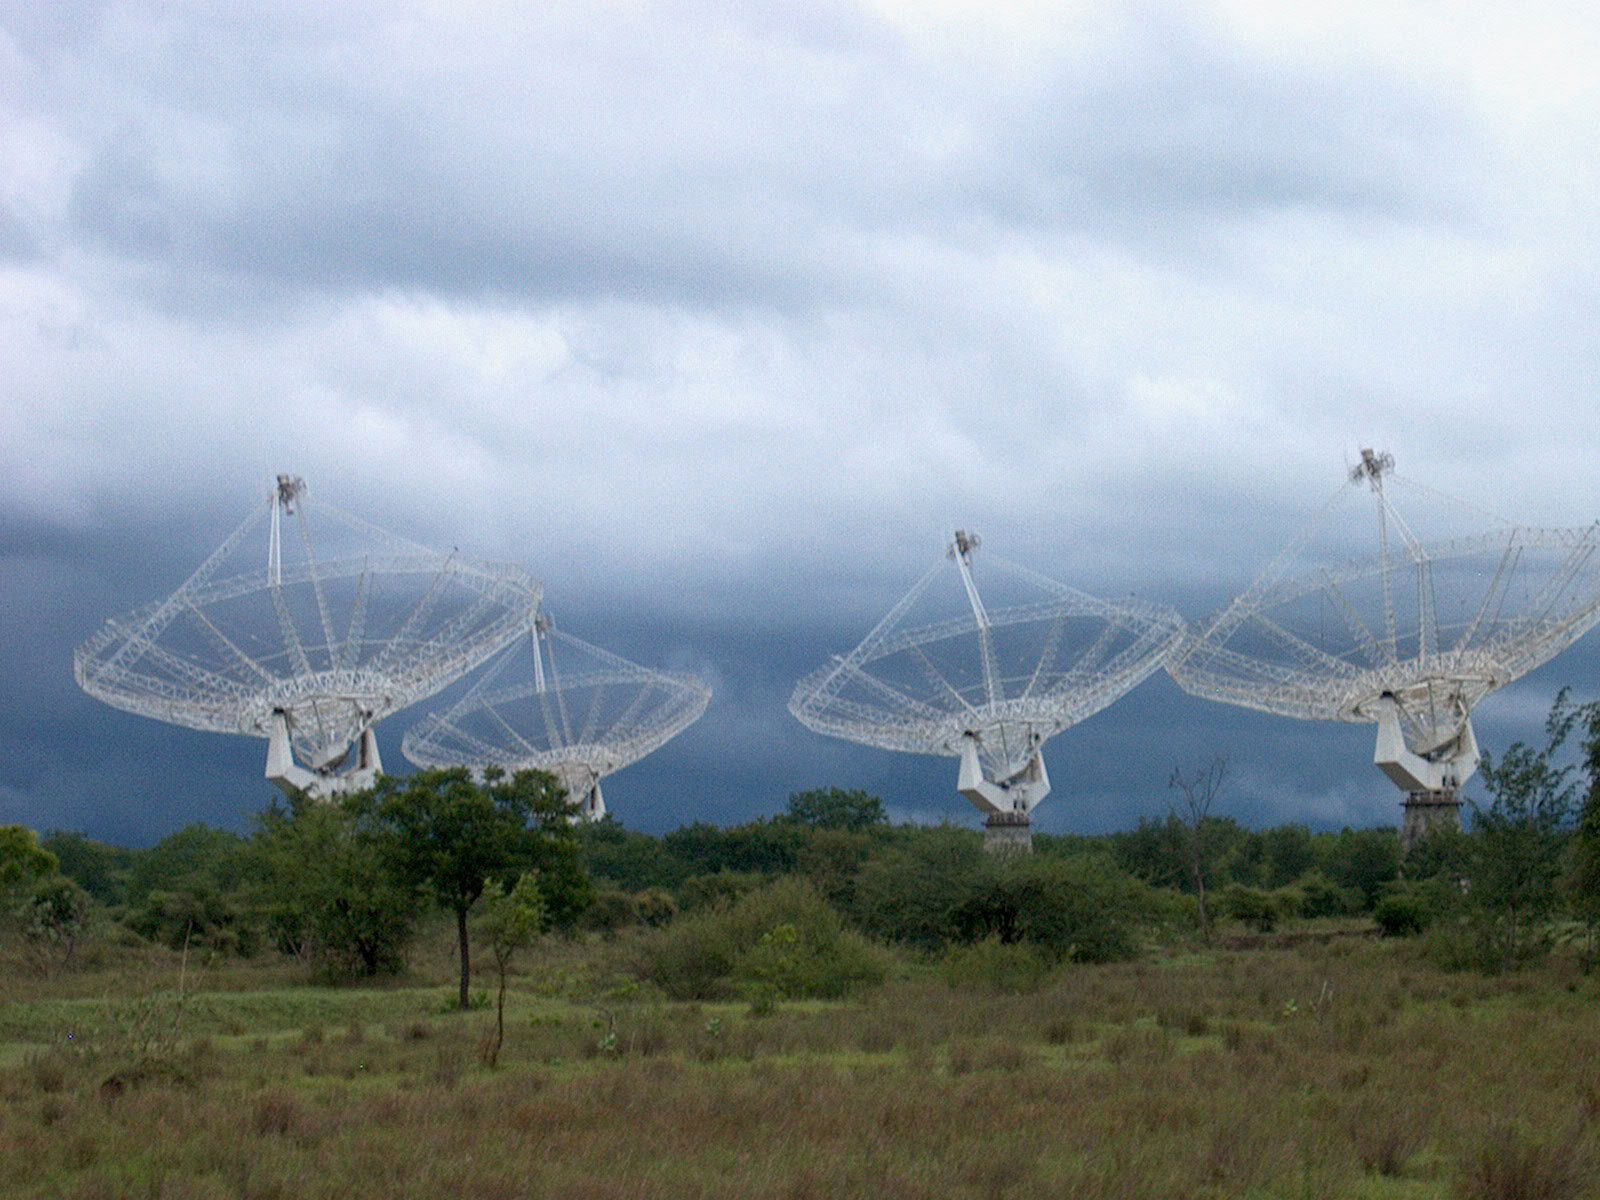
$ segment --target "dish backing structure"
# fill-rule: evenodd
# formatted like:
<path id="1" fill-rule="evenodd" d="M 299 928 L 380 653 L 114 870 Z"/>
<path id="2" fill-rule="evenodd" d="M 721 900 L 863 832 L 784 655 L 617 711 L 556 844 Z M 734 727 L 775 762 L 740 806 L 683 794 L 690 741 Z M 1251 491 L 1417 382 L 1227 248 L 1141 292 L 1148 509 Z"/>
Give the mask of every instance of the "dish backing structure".
<path id="1" fill-rule="evenodd" d="M 440 690 L 502 649 L 522 631 L 540 599 L 540 586 L 520 569 L 426 549 L 325 504 L 312 504 L 303 479 L 281 474 L 266 498 L 202 565 L 169 597 L 109 622 L 74 653 L 75 676 L 83 690 L 114 707 L 196 729 L 268 738 L 266 777 L 285 790 L 330 795 L 371 785 L 381 767 L 374 727 L 379 720 Z"/>
<path id="2" fill-rule="evenodd" d="M 406 732 L 401 750 L 417 766 L 544 770 L 560 779 L 584 819 L 599 819 L 606 811 L 600 780 L 653 752 L 703 715 L 712 692 L 699 678 L 649 669 L 558 630 L 543 610 L 524 626 L 523 633 L 494 660 L 462 699 L 441 714 L 429 714 Z"/>
<path id="3" fill-rule="evenodd" d="M 1195 630 L 1167 667 L 1180 686 L 1192 694 L 1292 718 L 1377 724 L 1375 763 L 1405 794 L 1402 844 L 1407 848 L 1436 827 L 1460 826 L 1460 791 L 1480 762 L 1471 716 L 1481 700 L 1556 656 L 1600 620 L 1600 526 L 1541 528 L 1514 525 L 1395 475 L 1393 456 L 1366 448 L 1321 517 L 1292 541 L 1245 592 Z M 1365 490 L 1374 502 L 1377 548 L 1345 559 L 1312 552 L 1313 540 L 1345 499 Z M 1396 490 L 1408 494 L 1407 514 L 1396 504 Z"/>
<path id="4" fill-rule="evenodd" d="M 796 719 L 818 732 L 885 749 L 959 758 L 958 791 L 986 816 L 986 846 L 992 849 L 1030 848 L 1033 811 L 1052 789 L 1041 750 L 1048 739 L 1100 711 L 1159 669 L 1181 641 L 1185 625 L 1168 606 L 1131 600 L 1112 602 L 1095 598 L 986 552 L 983 559 L 984 597 L 973 565 L 979 537 L 958 529 L 947 551 L 854 650 L 805 677 L 795 687 L 789 706 Z"/>

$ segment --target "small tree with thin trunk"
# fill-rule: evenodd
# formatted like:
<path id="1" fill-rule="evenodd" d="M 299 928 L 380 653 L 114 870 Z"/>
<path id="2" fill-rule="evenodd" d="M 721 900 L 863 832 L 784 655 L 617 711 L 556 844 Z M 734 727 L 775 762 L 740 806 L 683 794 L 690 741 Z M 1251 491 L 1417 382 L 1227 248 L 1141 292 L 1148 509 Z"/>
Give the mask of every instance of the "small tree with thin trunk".
<path id="1" fill-rule="evenodd" d="M 495 1037 L 485 1048 L 483 1056 L 486 1066 L 495 1067 L 504 1042 L 504 1012 L 509 966 L 517 952 L 533 944 L 542 933 L 545 920 L 545 906 L 535 873 L 524 873 L 509 891 L 496 881 L 491 881 L 484 893 L 484 913 L 479 928 L 489 944 L 498 976 Z"/>
<path id="2" fill-rule="evenodd" d="M 1182 798 L 1179 804 L 1169 801 L 1169 810 L 1184 829 L 1189 871 L 1197 899 L 1202 936 L 1208 947 L 1211 942 L 1211 923 L 1206 899 L 1205 878 L 1207 864 L 1206 829 L 1212 804 L 1220 791 L 1226 774 L 1227 761 L 1225 756 L 1217 754 L 1206 763 L 1188 774 L 1181 768 L 1175 768 L 1169 780 L 1169 789 L 1178 792 Z"/>

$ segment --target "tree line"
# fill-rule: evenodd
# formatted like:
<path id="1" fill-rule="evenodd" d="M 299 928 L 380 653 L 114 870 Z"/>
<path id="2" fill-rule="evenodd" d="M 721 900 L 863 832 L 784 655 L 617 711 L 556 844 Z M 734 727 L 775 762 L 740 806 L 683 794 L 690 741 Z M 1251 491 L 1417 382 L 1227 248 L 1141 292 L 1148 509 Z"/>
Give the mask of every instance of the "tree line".
<path id="1" fill-rule="evenodd" d="M 1573 706 L 1563 694 L 1551 714 L 1542 746 L 1515 745 L 1486 764 L 1467 832 L 1436 834 L 1403 858 L 1394 828 L 1317 832 L 1295 823 L 1255 831 L 1211 811 L 1224 775 L 1222 760 L 1175 776 L 1168 815 L 1105 836 L 1036 835 L 1031 856 L 989 855 L 972 829 L 891 824 L 880 798 L 834 787 L 791 795 L 783 814 L 727 828 L 696 822 L 657 838 L 610 820 L 581 824 L 556 779 L 543 773 L 427 771 L 332 801 L 275 801 L 247 836 L 195 824 L 137 852 L 74 835 L 0 827 L 0 917 L 7 935 L 42 961 L 69 962 L 94 921 L 142 940 L 242 955 L 287 954 L 323 977 L 367 977 L 400 971 L 421 923 L 439 911 L 453 923 L 460 970 L 457 1003 L 469 1005 L 474 937 L 503 972 L 507 955 L 539 933 L 609 938 L 640 930 L 644 976 L 672 995 L 829 994 L 881 972 L 883 947 L 945 956 L 953 970 L 1023 970 L 1128 957 L 1158 942 L 1211 937 L 1219 921 L 1258 936 L 1289 920 L 1369 917 L 1384 934 L 1422 937 L 1447 965 L 1498 971 L 1524 964 L 1569 938 L 1592 967 L 1600 933 L 1600 705 Z"/>

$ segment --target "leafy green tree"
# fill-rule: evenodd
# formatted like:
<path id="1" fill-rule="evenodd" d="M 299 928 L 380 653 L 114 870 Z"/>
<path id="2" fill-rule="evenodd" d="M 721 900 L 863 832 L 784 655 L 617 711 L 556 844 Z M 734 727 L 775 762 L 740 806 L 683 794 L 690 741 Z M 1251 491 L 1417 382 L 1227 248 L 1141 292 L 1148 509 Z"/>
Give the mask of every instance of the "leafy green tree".
<path id="1" fill-rule="evenodd" d="M 678 863 L 683 877 L 728 872 L 757 872 L 768 875 L 789 873 L 795 870 L 799 856 L 807 841 L 808 832 L 803 826 L 788 820 L 754 822 L 724 829 L 700 821 L 667 833 L 661 842 L 669 857 Z"/>
<path id="2" fill-rule="evenodd" d="M 1430 923 L 1429 909 L 1425 899 L 1413 888 L 1408 887 L 1387 894 L 1380 899 L 1374 909 L 1373 918 L 1385 937 L 1405 937 L 1422 933 Z"/>
<path id="3" fill-rule="evenodd" d="M 1439 878 L 1454 882 L 1466 879 L 1470 871 L 1473 846 L 1470 836 L 1460 829 L 1444 827 L 1433 830 L 1412 845 L 1404 855 L 1403 872 L 1406 879 L 1418 881 Z"/>
<path id="4" fill-rule="evenodd" d="M 380 777 L 376 790 L 380 818 L 394 834 L 401 874 L 456 916 L 460 970 L 459 1007 L 469 1009 L 471 969 L 468 917 L 491 880 L 509 881 L 528 871 L 538 871 L 548 913 L 553 921 L 574 920 L 589 900 L 588 881 L 582 870 L 577 835 L 573 827 L 577 811 L 554 776 L 538 771 L 520 771 L 511 777 L 491 768 L 478 783 L 465 768 L 422 771 L 408 778 Z M 545 893 L 545 880 L 552 880 L 556 887 Z"/>
<path id="5" fill-rule="evenodd" d="M 310 959 L 328 974 L 370 976 L 399 971 L 421 907 L 417 888 L 402 875 L 392 831 L 381 821 L 374 792 L 366 791 L 326 801 L 296 795 L 286 806 L 276 803 L 261 816 L 254 846 L 262 867 L 261 893 L 271 928 L 282 949 Z"/>
<path id="6" fill-rule="evenodd" d="M 62 963 L 70 963 L 81 938 L 88 926 L 91 901 L 89 894 L 65 875 L 53 874 L 38 881 L 21 911 L 23 934 L 28 943 L 37 951 L 59 953 Z"/>
<path id="7" fill-rule="evenodd" d="M 1600 792 L 1591 792 L 1582 810 L 1573 844 L 1573 861 L 1568 887 L 1572 912 L 1584 931 L 1583 966 L 1586 973 L 1593 970 L 1600 945 Z"/>
<path id="8" fill-rule="evenodd" d="M 1360 911 L 1364 907 L 1365 895 L 1356 889 L 1342 887 L 1332 881 L 1320 869 L 1312 869 L 1300 878 L 1295 885 L 1300 894 L 1300 915 L 1308 919 L 1346 916 Z"/>
<path id="9" fill-rule="evenodd" d="M 1364 898 L 1364 907 L 1371 910 L 1384 888 L 1398 876 L 1400 863 L 1399 836 L 1394 828 L 1383 828 L 1356 830 L 1345 828 L 1339 834 L 1318 838 L 1319 866 L 1327 876 L 1342 887 L 1358 889 Z"/>
<path id="10" fill-rule="evenodd" d="M 1038 947 L 1053 958 L 1082 962 L 1108 962 L 1133 956 L 1139 933 L 1152 912 L 1149 890 L 1106 859 L 1091 857 L 1052 860 L 1027 857 L 1013 862 L 986 855 L 971 880 L 968 896 L 951 911 L 952 926 L 963 942 L 978 942 L 992 937 L 1004 946 L 1025 943 Z"/>
<path id="11" fill-rule="evenodd" d="M 127 926 L 143 937 L 178 950 L 193 945 L 222 953 L 255 954 L 261 943 L 260 912 L 255 908 L 254 897 L 238 891 L 223 893 L 205 878 L 191 876 L 179 881 L 172 890 L 158 889 L 148 892 L 139 907 L 124 917 Z"/>
<path id="12" fill-rule="evenodd" d="M 832 904 L 842 910 L 848 909 L 852 901 L 856 875 L 873 850 L 876 839 L 868 833 L 841 828 L 817 828 L 798 856 L 796 870 L 807 877 L 821 894 Z"/>
<path id="13" fill-rule="evenodd" d="M 709 874 L 692 876 L 684 881 L 677 894 L 684 911 L 691 911 L 734 902 L 770 883 L 770 876 L 754 872 L 737 872 L 724 870 Z"/>
<path id="14" fill-rule="evenodd" d="M 618 888 L 598 888 L 590 905 L 583 915 L 582 929 L 599 933 L 608 940 L 616 938 L 622 931 L 639 926 L 641 919 L 638 903 L 634 895 Z"/>
<path id="15" fill-rule="evenodd" d="M 1583 768 L 1587 778 L 1586 793 L 1573 838 L 1570 871 L 1566 881 L 1568 897 L 1573 914 L 1585 931 L 1583 962 L 1585 971 L 1593 971 L 1600 934 L 1600 704 L 1588 704 L 1580 712 L 1585 728 L 1583 747 Z"/>
<path id="16" fill-rule="evenodd" d="M 94 841 L 80 833 L 54 832 L 41 839 L 40 845 L 59 859 L 61 873 L 74 881 L 101 905 L 112 906 L 124 903 L 129 872 L 136 852 Z"/>
<path id="17" fill-rule="evenodd" d="M 505 1035 L 504 1013 L 509 967 L 515 955 L 535 942 L 542 934 L 546 920 L 545 906 L 535 873 L 523 873 L 508 891 L 498 880 L 489 880 L 484 892 L 484 911 L 479 923 L 481 933 L 488 943 L 498 976 L 495 1038 L 485 1052 L 485 1062 L 492 1068 L 497 1066 Z"/>
<path id="18" fill-rule="evenodd" d="M 1260 885 L 1270 888 L 1280 888 L 1292 884 L 1315 867 L 1316 853 L 1312 835 L 1308 827 L 1301 824 L 1289 824 L 1262 831 L 1259 836 L 1263 849 L 1263 875 Z"/>
<path id="19" fill-rule="evenodd" d="M 634 892 L 650 888 L 676 888 L 685 876 L 683 863 L 671 857 L 660 839 L 625 828 L 611 813 L 599 820 L 582 823 L 577 830 L 583 863 L 588 875 L 598 883 L 607 883 L 625 891 Z"/>
<path id="20" fill-rule="evenodd" d="M 859 790 L 847 790 L 832 787 L 790 794 L 786 814 L 789 819 L 815 829 L 861 831 L 888 824 L 888 817 L 881 798 Z"/>
<path id="21" fill-rule="evenodd" d="M 856 875 L 851 909 L 856 926 L 875 937 L 938 950 L 957 935 L 953 920 L 954 910 L 969 899 L 976 879 L 993 866 L 977 833 L 951 826 L 920 830 L 899 845 L 868 860 Z"/>
<path id="22" fill-rule="evenodd" d="M 1122 868 L 1151 886 L 1161 888 L 1191 888 L 1187 849 L 1188 839 L 1185 827 L 1174 812 L 1159 821 L 1142 816 L 1135 829 L 1112 834 L 1109 839 L 1112 851 Z"/>
<path id="23" fill-rule="evenodd" d="M 136 853 L 129 874 L 126 891 L 127 901 L 132 908 L 143 906 L 152 891 L 230 894 L 239 892 L 248 880 L 250 855 L 246 841 L 237 834 L 199 824 L 193 824 L 168 836 L 149 849 Z"/>
<path id="24" fill-rule="evenodd" d="M 35 832 L 20 826 L 0 826 L 0 930 L 16 931 L 35 952 L 52 949 L 60 953 L 63 961 L 70 961 L 89 918 L 90 898 L 76 883 L 60 874 L 58 857 L 41 846 Z"/>
<path id="25" fill-rule="evenodd" d="M 1572 765 L 1557 765 L 1554 757 L 1572 727 L 1559 702 L 1548 725 L 1549 743 L 1539 751 L 1519 742 L 1512 745 L 1499 760 L 1485 758 L 1481 776 L 1492 800 L 1488 808 L 1473 804 L 1473 844 L 1470 899 L 1480 918 L 1486 965 L 1495 970 L 1513 966 L 1538 952 L 1543 925 L 1558 904 L 1563 850 L 1576 792 Z"/>
<path id="26" fill-rule="evenodd" d="M 13 910 L 28 899 L 39 882 L 57 873 L 59 862 L 56 856 L 41 848 L 37 836 L 33 831 L 21 826 L 0 826 L 0 915 Z"/>
<path id="27" fill-rule="evenodd" d="M 1224 889 L 1219 896 L 1221 911 L 1230 918 L 1252 926 L 1259 933 L 1270 933 L 1276 926 L 1280 914 L 1275 898 L 1269 893 L 1261 889 L 1234 883 Z"/>
<path id="28" fill-rule="evenodd" d="M 652 928 L 657 928 L 670 924 L 678 915 L 678 905 L 672 894 L 661 888 L 650 888 L 637 893 L 634 898 L 639 917 L 643 924 Z"/>

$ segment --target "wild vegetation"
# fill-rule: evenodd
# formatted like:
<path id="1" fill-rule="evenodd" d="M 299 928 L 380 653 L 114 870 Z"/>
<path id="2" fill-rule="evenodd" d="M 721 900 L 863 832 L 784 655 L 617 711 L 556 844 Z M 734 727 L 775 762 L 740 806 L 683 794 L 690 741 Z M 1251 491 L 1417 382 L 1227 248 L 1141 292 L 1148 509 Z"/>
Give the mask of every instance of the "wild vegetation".
<path id="1" fill-rule="evenodd" d="M 0 828 L 0 1152 L 7 1194 L 69 1197 L 568 1196 L 941 1196 L 1579 1197 L 1600 1195 L 1600 979 L 1594 972 L 1600 850 L 1600 716 L 1560 703 L 1541 748 L 1515 747 L 1489 765 L 1470 831 L 1417 846 L 1402 864 L 1394 830 L 1246 829 L 1193 803 L 1125 832 L 1097 838 L 1040 836 L 1031 858 L 995 858 L 967 829 L 890 827 L 876 797 L 835 789 L 796 795 L 781 817 L 727 829 L 695 824 L 655 839 L 616 824 L 573 826 L 547 776 L 472 782 L 455 772 L 425 773 L 340 802 L 275 805 L 248 838 L 196 826 L 141 852 L 102 846 L 80 836 Z M 491 974 L 469 974 L 473 946 Z"/>

